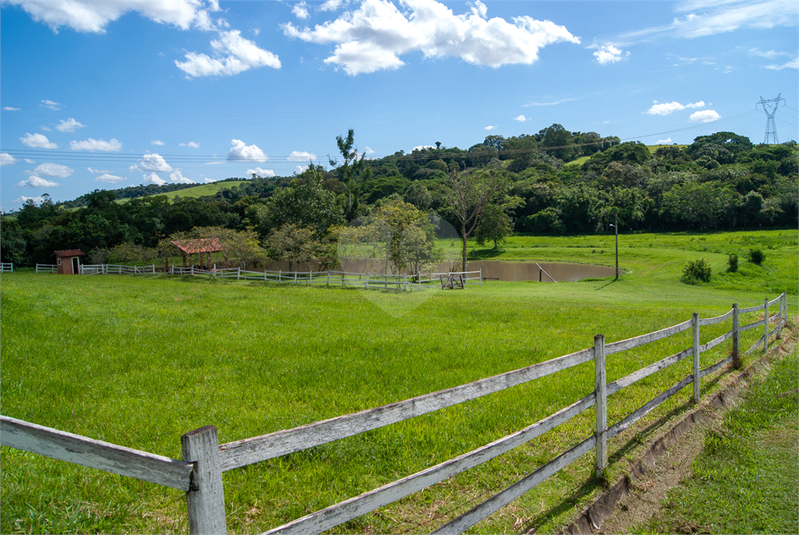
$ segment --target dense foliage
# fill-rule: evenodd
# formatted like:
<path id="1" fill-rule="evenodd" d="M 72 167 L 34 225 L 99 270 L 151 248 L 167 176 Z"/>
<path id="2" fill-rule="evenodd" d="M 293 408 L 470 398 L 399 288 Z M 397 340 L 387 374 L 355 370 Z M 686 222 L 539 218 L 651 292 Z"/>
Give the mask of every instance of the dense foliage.
<path id="1" fill-rule="evenodd" d="M 163 238 L 198 227 L 219 227 L 234 230 L 255 230 L 264 246 L 281 243 L 284 249 L 290 233 L 304 228 L 322 248 L 333 241 L 342 225 L 359 217 L 368 216 L 389 199 L 400 199 L 420 210 L 438 215 L 463 232 L 453 197 L 453 182 L 471 176 L 500 176 L 502 185 L 480 212 L 476 230 L 481 241 L 501 242 L 509 232 L 550 235 L 604 233 L 617 214 L 622 231 L 728 230 L 797 226 L 797 177 L 799 162 L 796 142 L 774 145 L 753 145 L 748 138 L 727 131 L 696 138 L 690 146 L 661 146 L 654 150 L 638 142 L 620 143 L 619 138 L 569 131 L 557 123 L 533 135 L 506 137 L 493 135 L 465 150 L 440 145 L 372 160 L 358 157 L 353 132 L 337 139 L 343 163 L 331 162 L 331 169 L 313 165 L 303 173 L 290 177 L 264 178 L 254 176 L 239 185 L 221 189 L 214 196 L 199 198 L 176 197 L 173 202 L 158 194 L 176 189 L 172 186 L 145 186 L 112 191 L 95 191 L 69 203 L 53 203 L 48 197 L 38 206 L 29 201 L 19 211 L 2 217 L 2 260 L 20 265 L 50 263 L 55 249 L 80 248 L 86 252 L 110 250 L 124 243 L 154 248 Z M 125 203 L 113 202 L 122 197 L 131 199 Z"/>

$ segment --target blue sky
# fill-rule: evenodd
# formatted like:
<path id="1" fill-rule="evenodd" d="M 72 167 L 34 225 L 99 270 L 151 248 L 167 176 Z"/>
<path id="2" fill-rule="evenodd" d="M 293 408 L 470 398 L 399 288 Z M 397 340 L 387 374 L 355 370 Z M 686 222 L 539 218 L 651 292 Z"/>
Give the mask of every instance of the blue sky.
<path id="1" fill-rule="evenodd" d="M 794 0 L 580 1 L 499 1 L 443 2 L 431 0 L 226 1 L 200 0 L 0 0 L 0 209 L 11 210 L 47 192 L 54 200 L 69 200 L 87 192 L 149 183 L 206 182 L 232 177 L 291 175 L 311 160 L 324 165 L 337 153 L 335 138 L 354 128 L 357 148 L 373 158 L 436 143 L 465 149 L 492 134 L 507 136 L 535 133 L 556 122 L 571 131 L 591 131 L 646 143 L 689 143 L 697 136 L 724 130 L 747 136 L 757 144 L 765 139 L 766 117 L 757 101 L 782 95 L 775 116 L 779 141 L 796 140 L 799 127 L 799 3 Z"/>

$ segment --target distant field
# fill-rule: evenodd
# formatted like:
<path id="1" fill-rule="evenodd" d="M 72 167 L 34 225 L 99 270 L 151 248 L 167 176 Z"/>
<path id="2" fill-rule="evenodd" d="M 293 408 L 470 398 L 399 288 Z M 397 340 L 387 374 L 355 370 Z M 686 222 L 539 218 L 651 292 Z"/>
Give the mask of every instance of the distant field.
<path id="1" fill-rule="evenodd" d="M 401 294 L 344 289 L 169 277 L 35 275 L 29 271 L 2 275 L 1 314 L 3 415 L 179 459 L 181 434 L 205 425 L 217 425 L 223 443 L 397 401 L 540 362 L 590 346 L 598 332 L 613 342 L 685 321 L 694 311 L 707 318 L 726 312 L 734 301 L 746 308 L 789 290 L 789 313 L 796 314 L 797 234 L 793 231 L 621 236 L 620 260 L 627 272 L 618 283 L 606 278 L 575 283 L 491 282 L 465 290 Z M 446 460 L 519 429 L 584 396 L 593 389 L 593 364 L 587 363 L 564 373 L 407 422 L 224 474 L 229 532 L 258 532 Z M 2 447 L 0 458 L 0 532 L 187 532 L 183 493 Z M 563 427 L 485 465 L 340 527 L 336 532 L 418 532 L 430 530 L 515 481 L 593 432 L 590 410 Z M 554 531 L 600 489 L 591 477 L 593 457 L 588 455 L 512 505 L 477 525 L 475 533 L 519 532 L 518 524 L 542 533 Z M 612 236 L 515 237 L 498 258 L 588 262 L 613 265 Z M 608 416 L 611 424 L 690 372 L 686 361 L 613 396 Z M 689 333 L 609 359 L 608 381 L 691 345 Z M 706 256 L 715 276 L 709 285 L 687 286 L 678 281 L 685 260 Z M 621 476 L 628 454 L 654 431 L 640 437 L 611 440 L 609 478 Z M 767 261 L 756 267 L 741 259 L 740 274 L 723 274 L 727 250 L 764 249 Z M 690 388 L 646 418 L 648 423 L 689 409 Z M 702 355 L 705 366 L 728 352 L 728 343 Z M 747 331 L 742 344 L 751 345 L 758 333 Z M 712 326 L 703 331 L 703 343 L 717 333 Z M 491 249 L 477 249 L 477 256 L 493 256 Z M 702 389 L 712 388 L 715 380 L 708 376 Z"/>
<path id="2" fill-rule="evenodd" d="M 242 180 L 240 181 L 228 181 L 205 184 L 166 193 L 159 194 L 157 195 L 167 197 L 170 201 L 179 196 L 181 197 L 196 198 L 215 195 L 219 191 L 237 186 L 246 181 Z M 132 199 L 124 198 L 116 202 L 123 203 L 129 202 Z"/>

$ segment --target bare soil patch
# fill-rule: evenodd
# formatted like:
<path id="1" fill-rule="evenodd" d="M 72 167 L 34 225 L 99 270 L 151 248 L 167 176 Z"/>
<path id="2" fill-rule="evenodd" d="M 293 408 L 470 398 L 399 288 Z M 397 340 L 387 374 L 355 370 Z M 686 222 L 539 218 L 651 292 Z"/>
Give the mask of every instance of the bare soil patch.
<path id="1" fill-rule="evenodd" d="M 774 343 L 768 353 L 744 370 L 726 375 L 719 379 L 719 388 L 716 394 L 704 400 L 689 414 L 668 430 L 652 441 L 641 458 L 631 464 L 627 475 L 612 485 L 566 528 L 561 533 L 584 533 L 603 534 L 628 533 L 632 527 L 646 522 L 658 511 L 669 490 L 679 484 L 681 480 L 691 474 L 692 462 L 703 450 L 706 433 L 722 425 L 724 412 L 737 405 L 740 395 L 748 385 L 748 379 L 755 375 L 769 373 L 771 361 L 797 349 L 795 328 L 786 328 L 782 332 L 782 343 Z M 687 533 L 696 531 L 687 526 Z"/>

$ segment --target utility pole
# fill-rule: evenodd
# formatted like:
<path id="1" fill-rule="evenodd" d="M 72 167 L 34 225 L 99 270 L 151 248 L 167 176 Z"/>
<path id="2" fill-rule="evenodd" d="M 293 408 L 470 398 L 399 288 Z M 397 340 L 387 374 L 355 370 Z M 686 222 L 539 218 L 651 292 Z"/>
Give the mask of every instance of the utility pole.
<path id="1" fill-rule="evenodd" d="M 616 269 L 615 277 L 614 281 L 617 281 L 619 278 L 619 265 L 618 242 L 618 214 L 615 214 L 615 224 L 611 224 L 609 225 L 615 228 L 615 247 Z"/>
<path id="2" fill-rule="evenodd" d="M 780 101 L 786 101 L 782 98 L 780 93 L 775 99 L 764 100 L 762 96 L 760 98 L 760 102 L 756 103 L 756 108 L 761 105 L 763 106 L 763 110 L 767 117 L 766 130 L 765 135 L 764 144 L 769 144 L 769 140 L 773 137 L 773 144 L 779 144 L 774 117 L 776 111 Z"/>

